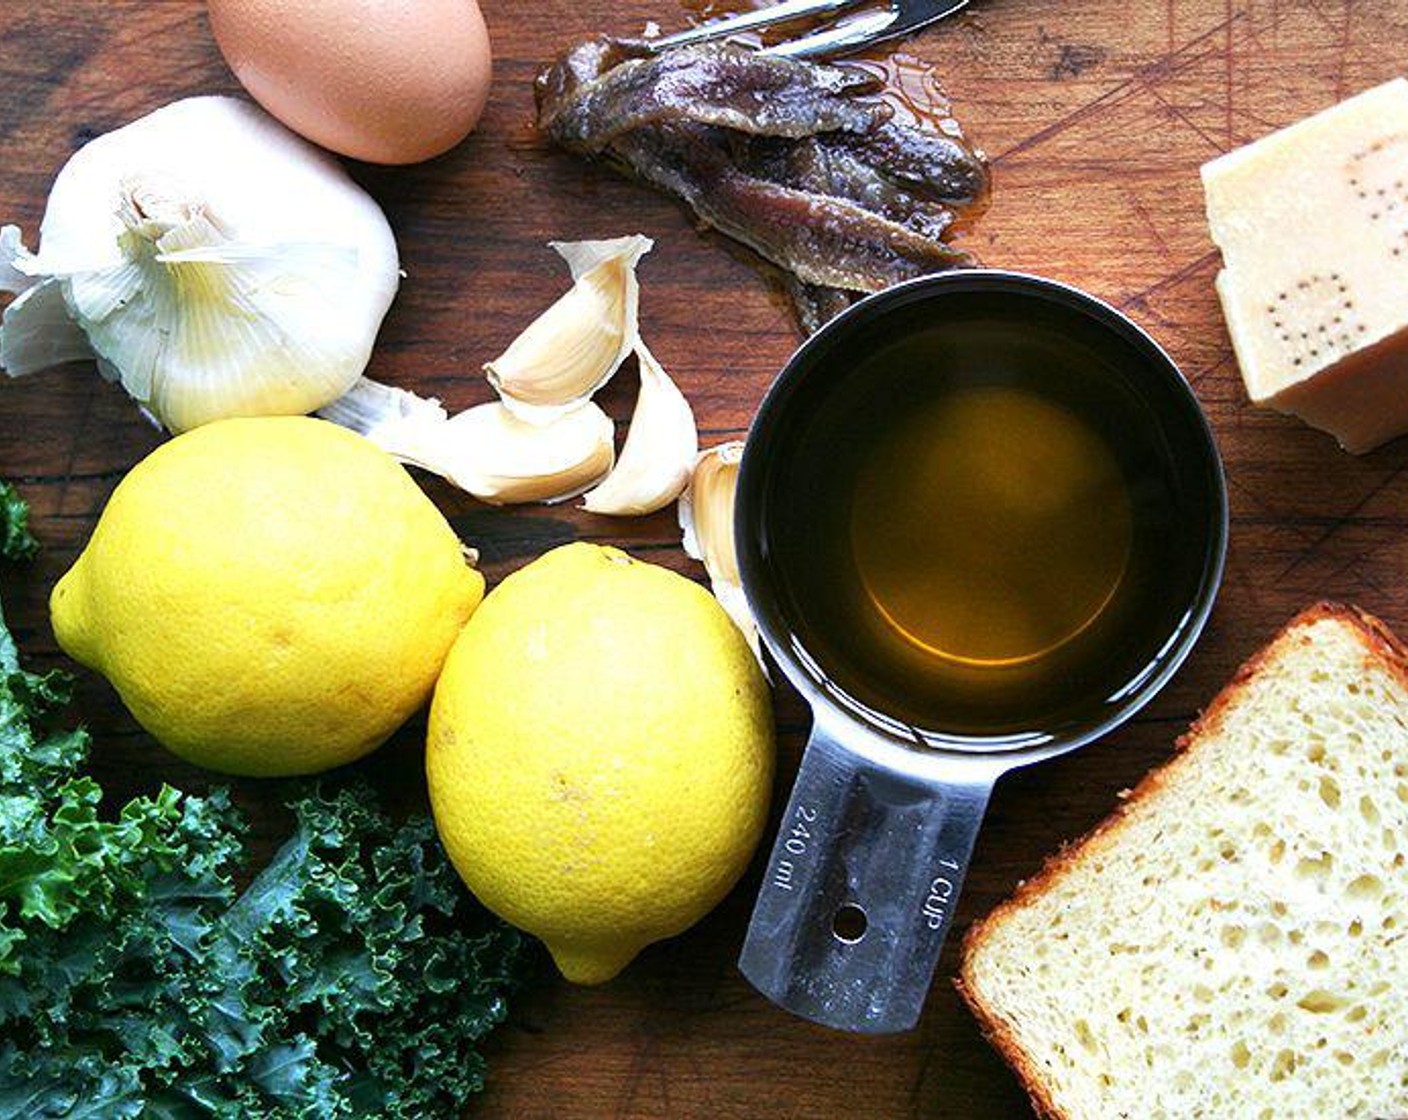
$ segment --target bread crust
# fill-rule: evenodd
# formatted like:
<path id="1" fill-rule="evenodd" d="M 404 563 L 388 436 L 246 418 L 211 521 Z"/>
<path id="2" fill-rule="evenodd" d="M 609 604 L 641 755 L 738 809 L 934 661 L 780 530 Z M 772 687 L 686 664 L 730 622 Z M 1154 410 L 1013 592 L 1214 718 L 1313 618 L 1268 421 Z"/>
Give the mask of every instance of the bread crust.
<path id="1" fill-rule="evenodd" d="M 960 972 L 952 981 L 960 996 L 978 1021 L 981 1033 L 1013 1070 L 1029 1097 L 1035 1111 L 1042 1120 L 1070 1120 L 1069 1116 L 1058 1108 L 1040 1077 L 1040 1072 L 1030 1060 L 1005 1022 L 988 1008 L 982 998 L 965 979 L 975 931 L 984 928 L 1006 908 L 1012 906 L 1015 896 L 987 917 L 973 924 L 964 939 Z M 1044 876 L 1054 860 L 1061 858 L 1059 854 L 1050 860 L 1039 874 Z"/>
<path id="2" fill-rule="evenodd" d="M 1014 894 L 968 928 L 963 940 L 960 970 L 952 982 L 988 1040 L 1015 1072 L 1043 1120 L 1075 1120 L 1056 1105 L 1040 1073 L 1005 1021 L 985 1001 L 974 980 L 972 965 L 978 950 L 1004 920 L 1050 890 L 1083 859 L 1115 842 L 1132 808 L 1162 787 L 1173 773 L 1195 761 L 1199 742 L 1218 731 L 1228 709 L 1234 705 L 1252 677 L 1293 643 L 1311 640 L 1298 632 L 1323 620 L 1344 622 L 1365 648 L 1366 662 L 1386 668 L 1408 689 L 1408 648 L 1379 618 L 1351 604 L 1322 600 L 1299 612 L 1267 643 L 1243 663 L 1186 732 L 1176 740 L 1174 756 L 1150 771 L 1111 813 L 1080 838 L 1059 848 L 1032 877 L 1018 884 Z"/>

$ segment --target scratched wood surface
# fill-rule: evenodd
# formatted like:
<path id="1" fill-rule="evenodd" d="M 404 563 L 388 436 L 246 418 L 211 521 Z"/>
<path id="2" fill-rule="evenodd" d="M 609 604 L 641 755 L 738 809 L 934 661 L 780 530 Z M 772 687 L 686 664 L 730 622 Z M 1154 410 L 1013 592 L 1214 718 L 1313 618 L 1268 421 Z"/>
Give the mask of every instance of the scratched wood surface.
<path id="1" fill-rule="evenodd" d="M 589 991 L 550 981 L 520 1004 L 491 1047 L 492 1083 L 474 1111 L 482 1116 L 1015 1118 L 1032 1115 L 1016 1083 L 982 1040 L 950 987 L 958 935 L 1057 846 L 1092 825 L 1146 769 L 1167 757 L 1173 740 L 1238 663 L 1299 608 L 1324 595 L 1356 600 L 1408 634 L 1407 440 L 1360 459 L 1342 454 L 1328 437 L 1247 406 L 1212 290 L 1218 260 L 1206 234 L 1197 169 L 1204 160 L 1398 73 L 1408 55 L 1408 7 L 1399 0 L 1166 0 L 974 0 L 972 11 L 925 35 L 913 48 L 941 66 L 961 120 L 993 159 L 994 205 L 968 243 L 986 263 L 1047 274 L 1082 286 L 1124 308 L 1171 350 L 1208 412 L 1226 458 L 1233 521 L 1226 583 L 1206 635 L 1178 679 L 1127 729 L 1082 753 L 1006 779 L 995 796 L 952 937 L 919 1029 L 897 1038 L 847 1038 L 788 1017 L 755 994 L 733 968 L 760 868 L 689 934 L 649 950 L 615 983 Z M 531 80 L 538 64 L 577 36 L 678 22 L 675 0 L 548 0 L 526 5 L 484 0 L 497 55 L 495 92 L 480 131 L 453 154 L 417 168 L 353 170 L 390 214 L 407 276 L 372 363 L 371 375 L 466 406 L 488 397 L 476 370 L 563 288 L 562 270 L 543 242 L 642 231 L 658 243 L 642 266 L 644 334 L 694 403 L 707 443 L 742 434 L 765 387 L 796 341 L 786 308 L 743 261 L 694 231 L 681 211 L 648 191 L 544 148 L 532 131 Z M 81 142 L 181 95 L 234 91 L 196 2 L 50 2 L 0 5 L 0 217 L 34 235 L 52 174 Z M 31 661 L 61 665 L 47 622 L 46 593 L 80 548 L 121 474 L 159 441 L 126 400 L 85 366 L 0 386 L 0 469 L 30 500 L 45 553 L 32 567 L 0 570 L 6 610 Z M 430 481 L 426 486 L 465 537 L 482 547 L 492 581 L 550 545 L 574 537 L 613 542 L 698 577 L 679 552 L 671 515 L 619 523 L 562 508 L 495 512 Z M 140 732 L 102 681 L 83 676 L 78 707 L 97 738 L 97 774 L 118 795 L 167 781 L 199 789 L 208 778 L 164 754 Z M 368 764 L 406 806 L 422 802 L 417 722 Z M 800 703 L 783 690 L 776 701 L 781 741 L 780 797 L 794 768 L 807 725 Z M 285 826 L 257 782 L 238 788 L 265 851 Z M 603 397 L 608 410 L 624 419 L 635 387 L 623 377 Z"/>

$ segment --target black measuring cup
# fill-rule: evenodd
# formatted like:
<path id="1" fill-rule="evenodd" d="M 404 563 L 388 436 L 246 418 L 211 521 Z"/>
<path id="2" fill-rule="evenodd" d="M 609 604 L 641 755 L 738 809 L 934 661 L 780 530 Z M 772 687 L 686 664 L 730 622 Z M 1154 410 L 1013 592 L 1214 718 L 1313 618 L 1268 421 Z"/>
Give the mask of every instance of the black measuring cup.
<path id="1" fill-rule="evenodd" d="M 774 661 L 812 709 L 814 726 L 770 857 L 740 959 L 741 971 L 770 999 L 802 1017 L 839 1029 L 878 1033 L 909 1029 L 919 1018 L 993 786 L 1002 773 L 1090 744 L 1130 718 L 1168 682 L 1194 644 L 1213 605 L 1224 563 L 1228 508 L 1221 462 L 1206 419 L 1175 364 L 1147 334 L 1111 306 L 1068 286 L 1038 277 L 990 270 L 968 270 L 921 278 L 864 299 L 800 347 L 769 390 L 747 440 L 737 487 L 735 532 L 741 576 L 759 631 Z M 984 708 L 984 690 L 996 679 L 979 667 L 943 696 L 916 705 L 914 678 L 899 687 L 842 635 L 822 632 L 823 598 L 855 589 L 818 584 L 809 549 L 821 547 L 848 500 L 845 460 L 857 434 L 905 416 L 905 393 L 920 385 L 926 395 L 977 380 L 985 384 L 1023 383 L 1053 393 L 1109 438 L 1158 531 L 1155 551 L 1144 557 L 1151 594 L 1126 604 L 1083 634 L 1091 656 L 1075 669 L 1057 665 L 1044 709 L 1005 712 L 999 687 Z M 835 455 L 816 455 L 817 440 Z"/>

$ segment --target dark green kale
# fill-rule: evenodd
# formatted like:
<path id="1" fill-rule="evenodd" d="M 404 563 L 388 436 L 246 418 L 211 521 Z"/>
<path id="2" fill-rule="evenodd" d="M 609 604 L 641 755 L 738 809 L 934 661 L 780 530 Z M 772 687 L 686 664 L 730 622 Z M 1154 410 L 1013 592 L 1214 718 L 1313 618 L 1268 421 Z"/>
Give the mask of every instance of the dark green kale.
<path id="1" fill-rule="evenodd" d="M 21 560 L 30 558 L 38 550 L 38 544 L 28 531 L 28 507 L 12 485 L 0 481 L 0 559 Z"/>
<path id="2" fill-rule="evenodd" d="M 222 789 L 197 797 L 167 787 L 106 813 L 100 786 L 80 772 L 90 745 L 85 731 L 54 729 L 53 713 L 68 699 L 65 678 L 22 671 L 13 640 L 0 617 L 0 1118 L 289 1118 L 384 1117 L 410 1120 L 453 1115 L 483 1083 L 484 1064 L 474 1045 L 505 1017 L 506 997 L 528 965 L 522 938 L 478 907 L 459 883 L 424 816 L 397 825 L 363 783 L 334 790 L 307 783 L 290 803 L 297 824 L 293 834 L 242 893 L 234 885 L 245 860 L 242 822 Z"/>

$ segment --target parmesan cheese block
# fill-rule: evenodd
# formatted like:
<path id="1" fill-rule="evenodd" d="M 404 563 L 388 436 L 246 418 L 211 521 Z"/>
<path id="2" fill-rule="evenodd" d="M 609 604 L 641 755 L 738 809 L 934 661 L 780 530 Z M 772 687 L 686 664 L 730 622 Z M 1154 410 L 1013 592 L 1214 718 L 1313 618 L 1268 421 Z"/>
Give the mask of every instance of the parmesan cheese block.
<path id="1" fill-rule="evenodd" d="M 1217 288 L 1247 390 L 1253 401 L 1291 414 L 1336 436 L 1346 450 L 1362 453 L 1408 430 L 1408 82 L 1400 77 L 1204 165 L 1201 170 L 1212 238 L 1222 251 L 1224 267 L 1217 279 Z"/>

